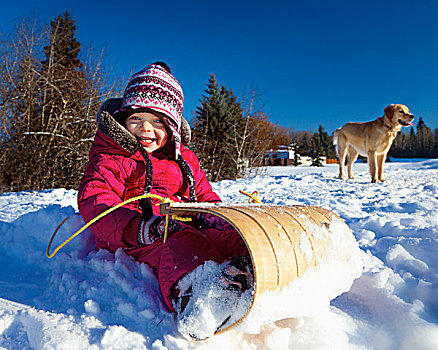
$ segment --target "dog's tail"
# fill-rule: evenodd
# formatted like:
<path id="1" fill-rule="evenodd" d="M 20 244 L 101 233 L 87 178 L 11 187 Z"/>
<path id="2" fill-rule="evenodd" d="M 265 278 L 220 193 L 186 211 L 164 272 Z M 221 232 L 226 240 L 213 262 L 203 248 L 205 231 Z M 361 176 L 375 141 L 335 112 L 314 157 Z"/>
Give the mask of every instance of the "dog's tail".
<path id="1" fill-rule="evenodd" d="M 335 130 L 333 134 L 333 144 L 335 147 L 336 153 L 339 158 L 338 145 L 338 140 L 340 128 L 339 128 Z"/>

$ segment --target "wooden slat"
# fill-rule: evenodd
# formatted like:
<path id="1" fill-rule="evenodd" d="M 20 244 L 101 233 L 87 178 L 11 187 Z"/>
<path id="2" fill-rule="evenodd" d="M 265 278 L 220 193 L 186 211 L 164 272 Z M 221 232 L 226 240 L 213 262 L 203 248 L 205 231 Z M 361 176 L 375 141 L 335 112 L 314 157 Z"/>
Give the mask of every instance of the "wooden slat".
<path id="1" fill-rule="evenodd" d="M 303 274 L 308 269 L 317 265 L 326 254 L 331 238 L 327 229 L 333 217 L 340 218 L 326 209 L 312 206 L 239 205 L 194 203 L 187 204 L 181 203 L 168 203 L 161 206 L 162 213 L 184 214 L 207 213 L 216 215 L 224 219 L 236 228 L 248 248 L 253 266 L 255 283 L 253 300 L 247 312 L 238 322 L 217 333 L 221 333 L 233 327 L 247 316 L 250 312 L 256 299 L 263 293 L 269 290 L 281 289 Z M 348 252 L 338 252 L 339 259 L 348 260 Z"/>

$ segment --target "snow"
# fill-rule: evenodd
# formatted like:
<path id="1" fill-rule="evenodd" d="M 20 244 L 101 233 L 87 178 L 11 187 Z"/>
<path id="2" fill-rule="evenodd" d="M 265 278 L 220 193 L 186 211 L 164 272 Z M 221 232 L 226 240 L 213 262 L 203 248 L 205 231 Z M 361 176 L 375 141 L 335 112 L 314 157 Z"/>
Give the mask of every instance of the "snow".
<path id="1" fill-rule="evenodd" d="M 221 272 L 229 266 L 229 262 L 219 264 L 212 261 L 207 261 L 206 263 L 198 267 L 179 281 L 178 286 L 180 290 L 184 291 L 192 286 L 192 297 L 185 308 L 184 312 L 178 314 L 177 321 L 177 327 L 179 332 L 187 339 L 204 339 L 214 334 L 218 328 L 223 329 L 235 323 L 245 315 L 252 300 L 252 288 L 250 288 L 240 295 L 240 293 L 230 291 L 222 288 L 221 277 Z M 225 322 L 229 317 L 229 321 Z"/>
<path id="2" fill-rule="evenodd" d="M 150 268 L 134 261 L 121 250 L 115 254 L 96 250 L 88 229 L 74 239 L 51 260 L 44 255 L 52 232 L 64 218 L 71 215 L 58 234 L 54 243 L 55 247 L 84 224 L 77 214 L 76 191 L 60 189 L 37 192 L 8 193 L 0 196 L 0 266 L 0 349 L 9 349 L 308 349 L 438 349 L 438 160 L 419 160 L 415 161 L 394 161 L 386 164 L 385 183 L 373 184 L 369 182 L 367 164 L 354 164 L 356 179 L 345 181 L 337 180 L 337 165 L 328 165 L 321 168 L 303 167 L 267 167 L 265 174 L 248 180 L 224 181 L 212 185 L 226 203 L 245 203 L 247 198 L 238 193 L 241 189 L 250 193 L 257 189 L 264 203 L 283 205 L 316 205 L 332 211 L 344 219 L 352 231 L 360 248 L 358 255 L 363 274 L 350 283 L 357 271 L 347 268 L 342 272 L 337 265 L 323 264 L 322 268 L 307 273 L 291 285 L 289 290 L 266 295 L 260 305 L 255 305 L 247 320 L 234 329 L 202 342 L 190 342 L 179 336 L 173 315 L 168 312 L 161 298 L 157 282 Z M 319 297 L 318 304 L 310 301 Z M 285 314 L 276 314 L 280 310 Z"/>

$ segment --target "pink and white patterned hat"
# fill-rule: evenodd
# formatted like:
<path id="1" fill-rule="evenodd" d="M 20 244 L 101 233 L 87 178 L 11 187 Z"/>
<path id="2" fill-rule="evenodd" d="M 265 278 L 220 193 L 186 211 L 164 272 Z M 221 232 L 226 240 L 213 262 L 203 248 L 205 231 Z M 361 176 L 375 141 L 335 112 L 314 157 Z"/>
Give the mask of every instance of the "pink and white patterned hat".
<path id="1" fill-rule="evenodd" d="M 183 102 L 184 100 L 183 91 L 179 83 L 172 75 L 168 66 L 162 62 L 155 62 L 133 75 L 130 79 L 125 90 L 121 107 L 119 111 L 120 112 L 142 108 L 148 108 L 164 114 L 175 140 L 175 157 L 177 158 L 180 153 L 181 141 L 181 126 L 183 114 Z"/>

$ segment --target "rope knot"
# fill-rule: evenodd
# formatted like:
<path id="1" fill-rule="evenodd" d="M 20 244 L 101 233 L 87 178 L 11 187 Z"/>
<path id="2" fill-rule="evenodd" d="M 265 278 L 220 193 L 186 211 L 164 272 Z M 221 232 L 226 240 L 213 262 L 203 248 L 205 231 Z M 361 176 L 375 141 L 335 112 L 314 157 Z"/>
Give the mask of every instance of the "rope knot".
<path id="1" fill-rule="evenodd" d="M 248 193 L 242 190 L 239 190 L 240 193 L 245 195 L 249 197 L 248 202 L 249 203 L 251 203 L 251 200 L 254 203 L 262 203 L 261 199 L 257 196 L 259 196 L 259 192 L 257 190 L 252 192 L 251 194 Z"/>

